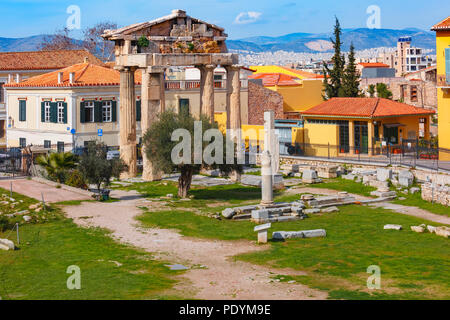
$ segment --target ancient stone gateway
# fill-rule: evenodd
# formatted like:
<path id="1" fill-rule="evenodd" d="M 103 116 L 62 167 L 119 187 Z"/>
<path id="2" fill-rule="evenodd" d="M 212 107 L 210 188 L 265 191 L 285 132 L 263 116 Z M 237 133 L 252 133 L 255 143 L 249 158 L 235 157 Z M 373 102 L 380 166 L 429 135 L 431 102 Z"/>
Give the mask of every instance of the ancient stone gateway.
<path id="1" fill-rule="evenodd" d="M 201 77 L 200 86 L 200 113 L 206 115 L 214 122 L 214 69 L 218 66 L 224 67 L 227 71 L 227 130 L 233 131 L 241 127 L 240 92 L 240 69 L 238 55 L 228 53 L 225 42 L 227 35 L 222 28 L 189 16 L 183 10 L 174 10 L 170 15 L 151 21 L 132 25 L 115 30 L 106 30 L 102 37 L 115 42 L 116 69 L 120 71 L 120 147 L 121 157 L 128 166 L 129 170 L 123 174 L 121 178 L 128 178 L 137 176 L 136 123 L 136 106 L 134 76 L 136 70 L 141 68 L 142 74 L 141 102 L 142 114 L 141 121 L 142 133 L 146 132 L 156 118 L 157 114 L 165 109 L 165 69 L 171 66 L 194 66 L 200 70 Z M 160 174 L 153 169 L 151 164 L 143 151 L 144 170 L 143 175 L 144 180 L 151 181 L 161 179 Z"/>

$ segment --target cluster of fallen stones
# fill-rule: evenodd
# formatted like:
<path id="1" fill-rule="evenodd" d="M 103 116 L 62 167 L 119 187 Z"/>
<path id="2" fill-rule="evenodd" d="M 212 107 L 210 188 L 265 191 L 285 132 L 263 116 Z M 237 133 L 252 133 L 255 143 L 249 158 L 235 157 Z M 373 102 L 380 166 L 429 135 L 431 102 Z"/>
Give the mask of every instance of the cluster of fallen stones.
<path id="1" fill-rule="evenodd" d="M 380 168 L 376 169 L 355 169 L 351 172 L 341 177 L 344 179 L 360 182 L 367 186 L 371 186 L 377 188 L 377 191 L 372 192 L 371 195 L 384 198 L 396 197 L 397 193 L 390 190 L 390 183 L 400 191 L 407 193 L 416 193 L 420 192 L 420 188 L 411 188 L 415 179 L 413 174 L 408 170 L 402 170 L 398 172 L 395 172 L 391 169 Z"/>
<path id="2" fill-rule="evenodd" d="M 344 169 L 338 166 L 332 165 L 314 166 L 306 164 L 285 164 L 280 166 L 281 173 L 286 176 L 293 177 L 301 178 L 303 183 L 312 184 L 319 183 L 323 182 L 322 178 L 336 178 L 344 172 Z"/>
<path id="3" fill-rule="evenodd" d="M 254 205 L 232 208 L 227 208 L 222 211 L 222 216 L 227 219 L 240 220 L 250 220 L 256 223 L 283 222 L 302 220 L 308 217 L 309 214 L 330 213 L 339 211 L 338 206 L 357 203 L 356 198 L 349 196 L 347 192 L 342 192 L 336 195 L 316 197 L 314 195 L 306 194 L 302 195 L 300 200 L 289 203 L 277 203 L 270 206 Z"/>
<path id="4" fill-rule="evenodd" d="M 422 224 L 418 226 L 411 226 L 411 230 L 418 233 L 424 233 L 428 231 L 430 233 L 447 238 L 449 238 L 450 236 L 450 228 L 446 226 L 443 226 L 437 227 L 429 225 Z M 394 230 L 399 231 L 403 229 L 402 225 L 389 224 L 384 226 L 385 231 L 386 230 Z"/>
<path id="5" fill-rule="evenodd" d="M 21 200 L 17 200 L 11 197 L 6 194 L 2 194 L 0 198 L 0 215 L 4 215 L 8 218 L 16 218 L 21 217 L 21 220 L 25 223 L 32 222 L 34 217 L 38 214 L 43 212 L 44 210 L 42 203 L 38 203 L 30 205 L 27 210 L 15 211 L 14 209 L 24 202 Z M 45 220 L 45 217 L 40 217 Z"/>

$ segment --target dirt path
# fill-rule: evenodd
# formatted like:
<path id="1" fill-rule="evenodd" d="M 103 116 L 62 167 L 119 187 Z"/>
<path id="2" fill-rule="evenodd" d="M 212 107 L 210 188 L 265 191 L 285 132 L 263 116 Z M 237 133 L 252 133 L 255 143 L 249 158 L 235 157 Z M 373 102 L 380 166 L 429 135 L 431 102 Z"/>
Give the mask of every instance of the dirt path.
<path id="1" fill-rule="evenodd" d="M 432 213 L 428 211 L 415 207 L 400 205 L 387 202 L 383 202 L 379 203 L 374 203 L 369 206 L 376 207 L 380 207 L 386 209 L 395 211 L 395 212 L 427 220 L 437 223 L 450 225 L 450 217 L 445 216 Z"/>
<path id="2" fill-rule="evenodd" d="M 268 246 L 258 246 L 247 241 L 224 241 L 202 240 L 184 237 L 173 230 L 140 228 L 134 218 L 143 212 L 136 207 L 145 205 L 145 200 L 139 197 L 136 193 L 120 191 L 114 191 L 112 197 L 121 198 L 121 202 L 109 203 L 84 203 L 79 206 L 69 206 L 64 208 L 65 212 L 78 224 L 85 227 L 95 226 L 112 230 L 112 236 L 124 243 L 139 247 L 155 254 L 157 258 L 195 268 L 187 271 L 183 276 L 184 280 L 175 288 L 184 293 L 188 292 L 190 296 L 199 299 L 275 300 L 280 299 L 298 300 L 313 299 L 325 299 L 327 294 L 297 283 L 293 284 L 272 282 L 270 273 L 286 275 L 301 275 L 305 273 L 289 270 L 278 270 L 239 261 L 233 261 L 231 257 L 243 253 L 268 249 Z"/>
<path id="3" fill-rule="evenodd" d="M 36 181 L 24 179 L 2 179 L 0 182 L 0 187 L 9 191 L 12 183 L 13 191 L 37 200 L 41 201 L 43 194 L 45 202 L 53 203 L 65 201 L 76 200 L 92 200 L 89 196 L 67 190 L 61 188 L 57 189 L 57 188 L 50 185 L 41 183 Z"/>

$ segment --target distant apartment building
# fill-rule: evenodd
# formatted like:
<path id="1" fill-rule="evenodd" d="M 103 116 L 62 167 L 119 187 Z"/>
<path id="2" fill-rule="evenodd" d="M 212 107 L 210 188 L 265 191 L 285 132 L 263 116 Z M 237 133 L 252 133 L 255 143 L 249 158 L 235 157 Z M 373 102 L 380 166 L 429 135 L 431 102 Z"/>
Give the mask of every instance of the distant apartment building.
<path id="1" fill-rule="evenodd" d="M 413 72 L 428 68 L 434 64 L 433 57 L 425 55 L 424 49 L 411 46 L 412 41 L 412 37 L 399 37 L 397 44 L 397 48 L 396 52 L 392 53 L 384 53 L 379 55 L 377 62 L 383 63 L 396 70 L 396 76 L 400 77 L 410 72 Z"/>
<path id="2" fill-rule="evenodd" d="M 102 65 L 102 62 L 86 50 L 59 50 L 55 51 L 44 51 L 22 52 L 0 52 L 0 147 L 6 147 L 7 102 L 5 85 L 10 84 L 19 83 L 24 80 L 39 75 L 60 69 L 79 63 L 83 62 L 87 59 L 90 63 Z"/>

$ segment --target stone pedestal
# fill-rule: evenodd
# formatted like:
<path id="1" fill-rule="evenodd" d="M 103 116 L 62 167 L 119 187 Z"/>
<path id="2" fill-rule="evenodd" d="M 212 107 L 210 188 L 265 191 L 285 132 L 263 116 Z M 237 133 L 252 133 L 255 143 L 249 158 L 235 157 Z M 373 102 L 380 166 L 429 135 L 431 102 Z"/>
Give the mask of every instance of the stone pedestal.
<path id="1" fill-rule="evenodd" d="M 141 124 L 142 134 L 144 135 L 157 118 L 158 114 L 164 111 L 165 107 L 165 96 L 164 73 L 164 68 L 160 67 L 151 67 L 142 74 L 141 111 Z M 162 173 L 155 170 L 152 164 L 146 155 L 145 148 L 143 151 L 143 179 L 146 181 L 151 181 L 160 180 L 162 177 Z"/>
<path id="2" fill-rule="evenodd" d="M 134 75 L 135 69 L 126 67 L 119 70 L 120 72 L 120 154 L 121 158 L 128 167 L 128 171 L 121 173 L 121 179 L 136 177 L 137 173 L 137 154 L 136 131 L 136 104 Z"/>

